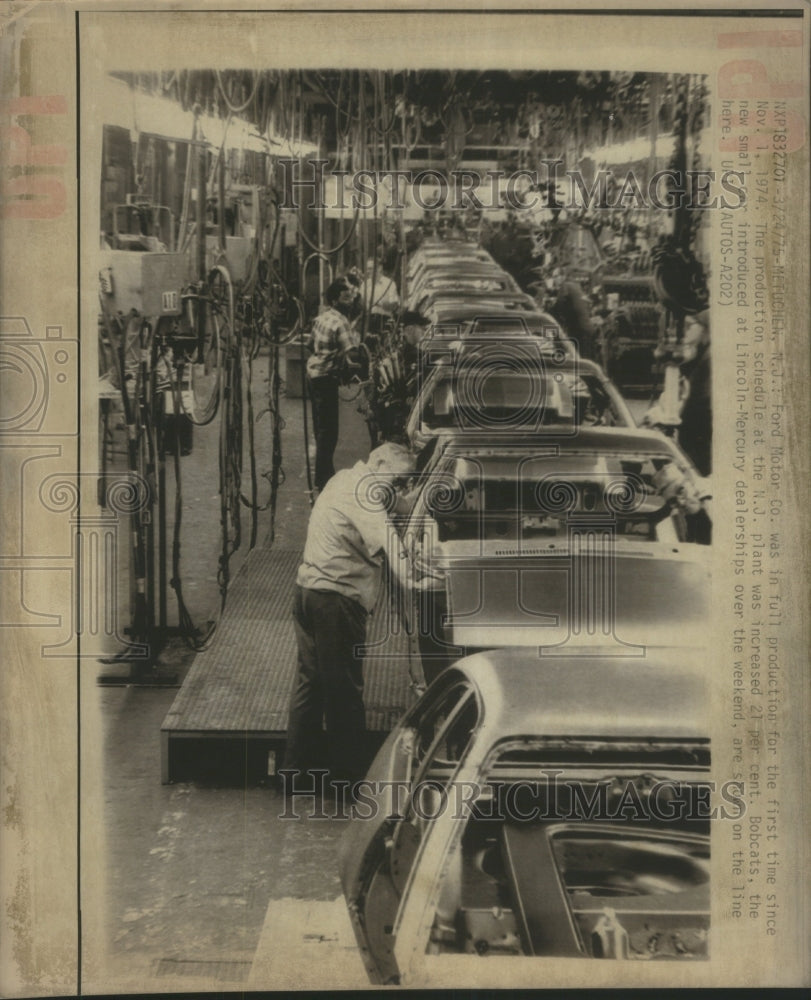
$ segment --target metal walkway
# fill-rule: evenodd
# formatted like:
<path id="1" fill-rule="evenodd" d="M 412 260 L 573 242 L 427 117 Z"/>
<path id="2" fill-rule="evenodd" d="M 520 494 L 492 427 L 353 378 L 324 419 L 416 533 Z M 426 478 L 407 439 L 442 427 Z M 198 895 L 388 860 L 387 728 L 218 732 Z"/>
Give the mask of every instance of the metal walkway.
<path id="1" fill-rule="evenodd" d="M 225 608 L 209 648 L 197 654 L 161 728 L 161 774 L 163 782 L 200 779 L 230 784 L 236 779 L 253 782 L 268 777 L 286 734 L 289 699 L 296 672 L 297 651 L 291 614 L 295 576 L 301 558 L 310 510 L 305 491 L 304 440 L 300 400 L 291 397 L 284 400 L 285 434 L 285 479 L 279 495 L 275 542 L 253 548 L 232 579 Z M 369 622 L 364 670 L 367 725 L 371 734 L 387 733 L 410 701 L 407 642 L 383 607 L 378 607 Z M 340 437 L 335 456 L 336 468 L 348 467 L 369 453 L 368 430 L 354 400 L 340 401 Z M 255 389 L 257 399 L 264 388 L 257 369 Z"/>
<path id="2" fill-rule="evenodd" d="M 195 759 L 200 762 L 210 759 L 210 753 L 245 752 L 246 741 L 251 741 L 259 754 L 273 752 L 285 735 L 289 700 L 296 669 L 296 646 L 291 611 L 294 583 L 302 552 L 274 547 L 253 549 L 233 582 L 226 610 L 208 649 L 198 654 L 161 727 L 162 782 L 188 777 Z M 409 698 L 408 640 L 386 612 L 386 602 L 381 600 L 369 624 L 364 670 L 367 725 L 371 733 L 388 732 L 406 706 Z"/>

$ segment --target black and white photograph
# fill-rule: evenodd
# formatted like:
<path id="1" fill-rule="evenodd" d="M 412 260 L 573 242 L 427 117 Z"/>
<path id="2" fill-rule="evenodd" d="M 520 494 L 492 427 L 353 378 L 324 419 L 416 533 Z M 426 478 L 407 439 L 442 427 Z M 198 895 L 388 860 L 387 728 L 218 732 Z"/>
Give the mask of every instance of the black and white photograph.
<path id="1" fill-rule="evenodd" d="M 800 371 L 807 366 L 807 259 L 799 243 L 807 218 L 807 11 L 542 12 L 143 9 L 64 4 L 64 19 L 20 8 L 5 32 L 2 314 L 3 472 L 15 504 L 0 565 L 6 647 L 5 797 L 3 996 L 399 987 L 802 985 L 809 973 L 803 931 L 802 761 L 806 759 L 808 587 L 797 495 L 809 476 Z M 47 84 L 69 38 L 63 97 Z M 63 831 L 55 850 L 49 814 L 60 802 Z M 34 283 L 12 261 L 41 260 Z"/>

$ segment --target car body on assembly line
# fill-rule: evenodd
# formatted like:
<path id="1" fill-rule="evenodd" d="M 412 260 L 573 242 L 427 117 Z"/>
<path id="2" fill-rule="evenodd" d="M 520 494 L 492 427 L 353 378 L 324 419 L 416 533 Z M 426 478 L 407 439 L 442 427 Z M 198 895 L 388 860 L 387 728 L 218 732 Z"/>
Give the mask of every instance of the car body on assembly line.
<path id="1" fill-rule="evenodd" d="M 561 326 L 550 314 L 534 309 L 527 312 L 520 303 L 516 309 L 501 308 L 489 301 L 483 304 L 474 299 L 464 303 L 457 303 L 447 310 L 440 310 L 435 321 L 426 331 L 419 345 L 420 356 L 425 364 L 433 364 L 447 357 L 458 342 L 497 342 L 528 337 L 538 342 L 545 354 L 557 351 L 570 359 L 578 356 L 576 344 L 568 338 Z"/>
<path id="2" fill-rule="evenodd" d="M 457 291 L 462 294 L 469 292 L 480 294 L 520 293 L 521 289 L 512 277 L 497 265 L 478 264 L 474 265 L 455 264 L 425 270 L 415 282 L 409 286 L 408 307 L 415 308 L 425 293 L 439 289 Z"/>
<path id="3" fill-rule="evenodd" d="M 493 308 L 517 309 L 529 312 L 538 311 L 538 304 L 528 295 L 519 291 L 478 290 L 448 287 L 448 288 L 425 289 L 417 296 L 410 300 L 413 304 L 412 308 L 433 321 L 439 322 L 443 313 L 447 308 L 460 303 L 479 305 L 483 313 Z"/>
<path id="4" fill-rule="evenodd" d="M 412 449 L 421 450 L 437 434 L 454 429 L 508 434 L 512 440 L 515 434 L 561 425 L 572 427 L 587 426 L 634 427 L 634 420 L 623 398 L 595 363 L 558 355 L 558 341 L 511 337 L 498 340 L 471 338 L 461 341 L 450 359 L 433 367 L 421 387 L 406 424 L 405 431 Z"/>
<path id="5" fill-rule="evenodd" d="M 422 315 L 433 324 L 446 326 L 494 313 L 538 314 L 539 310 L 538 304 L 529 296 L 524 294 L 507 296 L 494 294 L 479 296 L 464 295 L 459 293 L 437 292 L 421 311 Z"/>
<path id="6" fill-rule="evenodd" d="M 709 883 L 710 763 L 704 662 L 683 652 L 660 651 L 645 658 L 540 657 L 525 650 L 497 650 L 463 659 L 443 673 L 392 731 L 357 791 L 357 804 L 341 845 L 340 874 L 346 901 L 368 974 L 374 982 L 415 986 L 538 985 L 538 957 L 697 960 L 707 957 L 710 905 Z M 732 800 L 728 815 L 735 816 L 741 805 Z"/>
<path id="7" fill-rule="evenodd" d="M 457 240 L 441 240 L 437 241 L 426 241 L 410 256 L 407 268 L 407 276 L 410 282 L 416 278 L 422 270 L 450 263 L 495 263 L 493 257 L 487 250 L 472 242 Z"/>
<path id="8" fill-rule="evenodd" d="M 442 432 L 427 445 L 419 461 L 423 470 L 407 520 L 399 522 L 406 554 L 406 581 L 400 605 L 427 680 L 466 651 L 512 645 L 549 646 L 668 644 L 705 629 L 709 611 L 711 517 L 706 485 L 674 442 L 653 430 L 577 426 L 572 421 L 506 437 L 489 428 L 476 433 L 458 429 Z"/>

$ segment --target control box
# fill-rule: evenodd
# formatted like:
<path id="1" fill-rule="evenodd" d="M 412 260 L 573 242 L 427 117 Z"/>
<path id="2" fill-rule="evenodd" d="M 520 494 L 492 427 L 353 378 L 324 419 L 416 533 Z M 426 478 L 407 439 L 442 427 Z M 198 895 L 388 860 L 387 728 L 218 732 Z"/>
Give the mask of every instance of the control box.
<path id="1" fill-rule="evenodd" d="M 182 312 L 181 291 L 192 280 L 189 254 L 177 252 L 145 252 L 118 250 L 103 250 L 100 254 L 100 280 L 104 291 L 112 295 L 115 310 L 125 314 L 133 309 L 140 314 L 149 318 L 178 315 Z"/>

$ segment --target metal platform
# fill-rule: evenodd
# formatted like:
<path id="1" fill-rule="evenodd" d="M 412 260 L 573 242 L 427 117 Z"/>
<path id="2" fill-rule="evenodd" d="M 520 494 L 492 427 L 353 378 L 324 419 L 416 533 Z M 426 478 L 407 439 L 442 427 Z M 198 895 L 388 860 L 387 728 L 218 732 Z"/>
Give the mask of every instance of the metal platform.
<path id="1" fill-rule="evenodd" d="M 246 754 L 250 743 L 260 757 L 274 744 L 278 745 L 285 736 L 290 695 L 295 676 L 297 653 L 291 611 L 296 571 L 301 559 L 301 551 L 274 547 L 253 549 L 232 584 L 226 608 L 209 648 L 198 654 L 161 727 L 162 782 L 178 780 L 177 755 L 185 752 L 187 773 L 189 757 L 202 763 L 229 752 Z M 370 621 L 364 665 L 367 725 L 371 733 L 387 733 L 409 702 L 408 641 L 381 601 Z"/>

